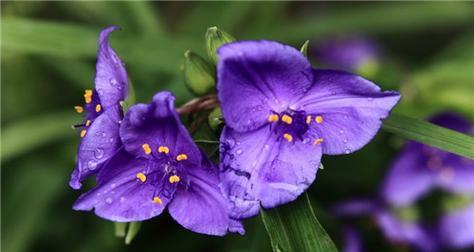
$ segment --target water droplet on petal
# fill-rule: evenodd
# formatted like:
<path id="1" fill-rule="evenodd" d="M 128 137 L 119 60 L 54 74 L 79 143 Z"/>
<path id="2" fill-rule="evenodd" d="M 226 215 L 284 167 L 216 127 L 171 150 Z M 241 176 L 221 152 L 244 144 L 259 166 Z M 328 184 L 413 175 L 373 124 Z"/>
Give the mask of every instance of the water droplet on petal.
<path id="1" fill-rule="evenodd" d="M 242 149 L 238 149 L 236 152 L 236 154 L 240 155 L 240 153 L 241 155 L 243 151 L 242 150 Z"/>
<path id="2" fill-rule="evenodd" d="M 95 160 L 89 160 L 87 163 L 87 165 L 88 169 L 93 170 L 97 168 L 98 162 Z"/>
<path id="3" fill-rule="evenodd" d="M 117 186 L 115 185 L 117 184 L 113 183 L 109 186 L 113 189 Z"/>
<path id="4" fill-rule="evenodd" d="M 109 81 L 110 85 L 114 86 L 118 86 L 118 81 L 114 78 L 110 78 Z"/>
<path id="5" fill-rule="evenodd" d="M 265 149 L 269 149 L 271 147 L 267 144 L 265 144 L 264 147 Z"/>
<path id="6" fill-rule="evenodd" d="M 113 202 L 112 198 L 108 197 L 108 199 L 107 197 L 105 201 L 107 204 L 111 204 Z"/>
<path id="7" fill-rule="evenodd" d="M 344 139 L 343 142 L 346 143 L 348 142 L 348 139 Z"/>
<path id="8" fill-rule="evenodd" d="M 109 138 L 109 142 L 112 143 L 114 142 L 114 138 L 112 137 L 113 138 Z"/>
<path id="9" fill-rule="evenodd" d="M 370 97 L 366 99 L 370 102 L 374 101 L 373 100 L 373 99 L 374 98 Z"/>
<path id="10" fill-rule="evenodd" d="M 98 148 L 94 151 L 94 155 L 97 159 L 101 159 L 104 155 L 104 150 L 102 148 Z"/>
<path id="11" fill-rule="evenodd" d="M 350 148 L 346 148 L 345 150 L 345 154 L 347 154 L 351 153 L 351 149 Z"/>
<path id="12" fill-rule="evenodd" d="M 344 131 L 342 130 L 339 131 L 340 134 L 344 134 Z"/>
<path id="13" fill-rule="evenodd" d="M 120 202 L 123 203 L 125 202 L 126 198 L 124 197 L 120 197 Z"/>

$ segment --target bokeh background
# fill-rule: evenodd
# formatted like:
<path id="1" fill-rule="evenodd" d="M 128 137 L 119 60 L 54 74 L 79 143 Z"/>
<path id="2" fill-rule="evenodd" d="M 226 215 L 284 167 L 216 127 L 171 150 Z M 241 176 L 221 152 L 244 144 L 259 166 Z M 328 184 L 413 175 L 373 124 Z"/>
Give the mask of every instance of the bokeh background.
<path id="1" fill-rule="evenodd" d="M 78 133 L 70 127 L 82 119 L 72 107 L 82 103 L 83 90 L 92 87 L 98 32 L 108 25 L 120 25 L 122 30 L 111 35 L 111 43 L 125 63 L 139 102 L 147 102 L 155 92 L 166 89 L 174 92 L 180 105 L 193 97 L 184 85 L 180 67 L 186 50 L 190 49 L 205 56 L 204 34 L 207 28 L 215 25 L 239 39 L 273 39 L 298 47 L 309 39 L 309 56 L 314 66 L 326 66 L 315 52 L 322 41 L 336 37 L 355 35 L 372 39 L 383 50 L 383 60 L 375 62 L 376 68 L 354 70 L 385 88 L 401 90 L 403 98 L 395 112 L 420 118 L 445 110 L 455 111 L 470 120 L 474 120 L 474 4 L 470 2 L 425 2 L 421 3 L 399 2 L 384 3 L 370 2 L 351 3 L 301 2 L 29 2 L 9 2 L 1 1 L 1 110 L 2 114 L 1 211 L 2 250 L 7 252 L 40 251 L 270 251 L 270 246 L 266 232 L 259 217 L 247 221 L 247 234 L 243 237 L 234 235 L 218 238 L 191 233 L 174 222 L 166 213 L 145 223 L 131 245 L 125 246 L 123 240 L 114 236 L 114 225 L 89 213 L 72 211 L 71 205 L 80 193 L 69 188 L 67 182 L 74 165 L 75 151 L 79 140 Z M 367 147 L 351 155 L 323 157 L 324 167 L 309 192 L 319 218 L 338 246 L 342 246 L 340 234 L 341 221 L 335 218 L 328 209 L 332 204 L 352 197 L 373 195 L 377 190 L 390 162 L 403 145 L 403 139 L 382 131 Z M 364 239 L 370 251 L 409 251 L 408 247 L 387 243 L 374 226 L 364 231 Z"/>

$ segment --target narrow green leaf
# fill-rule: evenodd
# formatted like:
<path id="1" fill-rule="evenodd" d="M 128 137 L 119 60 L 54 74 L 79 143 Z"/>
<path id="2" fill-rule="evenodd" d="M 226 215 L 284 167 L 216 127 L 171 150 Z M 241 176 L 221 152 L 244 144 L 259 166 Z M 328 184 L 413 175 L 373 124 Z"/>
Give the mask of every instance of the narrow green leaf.
<path id="1" fill-rule="evenodd" d="M 309 43 L 309 39 L 308 41 L 307 39 L 300 49 L 301 53 L 306 57 L 307 57 L 307 52 Z"/>
<path id="2" fill-rule="evenodd" d="M 74 136 L 74 130 L 72 130 L 70 126 L 80 121 L 78 116 L 72 108 L 68 111 L 58 111 L 48 114 L 36 116 L 20 121 L 8 124 L 3 128 L 2 137 L 2 143 L 3 147 L 1 151 L 2 162 L 4 162 L 23 153 L 50 142 L 64 138 Z"/>
<path id="3" fill-rule="evenodd" d="M 383 122 L 383 129 L 405 138 L 416 141 L 459 155 L 469 158 L 474 159 L 474 137 L 441 127 L 425 121 L 408 117 L 401 115 L 393 114 Z"/>
<path id="4" fill-rule="evenodd" d="M 305 193 L 295 201 L 271 210 L 267 210 L 261 211 L 263 221 L 272 244 L 273 251 L 278 252 L 301 252 L 314 251 L 329 252 L 338 251 L 332 240 L 318 221 L 313 210 L 307 194 Z"/>
<path id="5" fill-rule="evenodd" d="M 134 239 L 141 227 L 142 222 L 130 222 L 125 239 L 125 244 L 129 245 L 133 239 Z"/>
<path id="6" fill-rule="evenodd" d="M 114 223 L 115 231 L 115 236 L 118 237 L 125 237 L 126 233 L 126 229 L 128 224 L 127 222 L 116 222 Z"/>

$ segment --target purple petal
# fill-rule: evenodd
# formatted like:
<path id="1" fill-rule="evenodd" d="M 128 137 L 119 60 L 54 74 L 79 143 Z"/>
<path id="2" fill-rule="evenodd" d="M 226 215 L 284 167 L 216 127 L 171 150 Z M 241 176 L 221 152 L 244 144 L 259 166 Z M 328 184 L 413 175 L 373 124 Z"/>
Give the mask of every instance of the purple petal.
<path id="1" fill-rule="evenodd" d="M 450 191 L 454 193 L 461 193 L 474 194 L 474 160 L 472 160 L 452 154 L 446 152 L 447 157 L 443 159 L 443 165 L 439 171 L 437 171 L 437 184 L 446 190 Z"/>
<path id="2" fill-rule="evenodd" d="M 217 168 L 213 165 L 199 167 L 188 167 L 188 171 L 189 185 L 185 188 L 181 188 L 177 190 L 172 201 L 170 202 L 168 209 L 172 217 L 179 223 L 186 228 L 195 232 L 211 235 L 217 235 L 221 236 L 226 234 L 231 222 L 229 218 L 227 204 L 218 186 L 219 182 Z"/>
<path id="3" fill-rule="evenodd" d="M 464 208 L 453 213 L 448 214 L 443 216 L 439 224 L 439 236 L 442 242 L 445 247 L 460 249 L 469 247 L 474 245 L 474 203 L 471 203 L 470 205 Z"/>
<path id="4" fill-rule="evenodd" d="M 98 47 L 98 55 L 96 67 L 95 88 L 99 94 L 101 103 L 105 110 L 106 109 L 117 104 L 121 101 L 125 100 L 128 93 L 128 77 L 124 65 L 115 52 L 110 46 L 109 41 L 109 36 L 112 31 L 119 29 L 117 26 L 112 26 L 105 29 L 100 33 Z"/>
<path id="5" fill-rule="evenodd" d="M 362 243 L 362 241 L 359 234 L 354 228 L 350 226 L 346 226 L 343 230 L 344 246 L 342 250 L 344 252 L 360 252 L 364 251 Z"/>
<path id="6" fill-rule="evenodd" d="M 257 130 L 245 133 L 240 133 L 226 126 L 221 137 L 221 188 L 228 199 L 231 207 L 231 217 L 238 219 L 250 217 L 257 214 L 259 209 L 259 200 L 263 207 L 268 208 L 289 202 L 297 198 L 314 181 L 321 157 L 321 150 L 319 145 L 314 145 L 310 142 L 297 141 L 289 142 L 276 137 L 268 125 Z"/>
<path id="7" fill-rule="evenodd" d="M 124 151 L 121 151 L 103 167 L 98 176 L 98 183 L 96 187 L 90 191 L 80 196 L 78 200 L 74 203 L 73 209 L 78 210 L 89 211 L 95 209 L 96 215 L 109 220 L 119 222 L 141 221 L 151 218 L 160 214 L 168 203 L 172 195 L 161 195 L 162 204 L 152 202 L 158 185 L 151 183 L 151 176 L 161 176 L 161 174 L 148 174 L 150 162 L 145 159 L 137 159 Z M 137 174 L 141 172 L 147 174 L 149 178 L 144 183 L 137 178 Z"/>
<path id="8" fill-rule="evenodd" d="M 184 153 L 188 158 L 188 162 L 196 164 L 200 164 L 201 160 L 201 154 L 185 127 L 182 125 L 174 107 L 174 97 L 171 93 L 163 91 L 156 94 L 153 99 L 152 103 L 148 104 L 138 104 L 131 107 L 125 116 L 120 128 L 120 135 L 126 150 L 136 156 L 148 158 L 152 157 L 158 150 L 161 145 L 169 148 L 170 155 L 176 156 Z M 148 143 L 153 155 L 148 155 L 144 152 L 143 145 Z"/>
<path id="9" fill-rule="evenodd" d="M 407 205 L 414 202 L 423 195 L 429 192 L 430 189 L 434 186 L 436 181 L 431 171 L 425 166 L 424 159 L 417 150 L 416 146 L 413 145 L 411 148 L 407 148 L 394 162 L 385 178 L 382 188 L 382 197 L 391 204 L 399 207 Z"/>
<path id="10" fill-rule="evenodd" d="M 264 124 L 272 111 L 280 112 L 295 100 L 299 98 L 311 84 L 312 80 L 310 64 L 306 58 L 296 49 L 276 42 L 268 41 L 246 41 L 227 44 L 219 48 L 218 79 L 217 89 L 223 112 L 227 125 L 239 131 L 252 130 Z"/>
<path id="11" fill-rule="evenodd" d="M 446 112 L 437 115 L 429 119 L 429 121 L 439 126 L 447 128 L 466 134 L 471 134 L 472 130 L 472 126 L 470 122 L 464 118 L 456 114 L 450 112 Z"/>
<path id="12" fill-rule="evenodd" d="M 335 215 L 346 217 L 353 217 L 357 216 L 368 215 L 375 212 L 378 208 L 379 210 L 379 205 L 375 200 L 371 199 L 361 199 L 363 198 L 359 199 L 350 200 L 339 203 L 332 208 L 333 211 Z"/>
<path id="13" fill-rule="evenodd" d="M 404 221 L 398 219 L 388 212 L 380 211 L 375 216 L 377 222 L 379 226 L 382 230 L 386 238 L 393 242 L 400 243 L 407 243 L 412 245 L 421 251 L 427 252 L 436 250 L 436 246 L 435 242 L 427 231 L 423 227 L 416 223 Z"/>
<path id="14" fill-rule="evenodd" d="M 324 70 L 313 70 L 314 78 L 312 86 L 305 95 L 295 106 L 298 107 L 315 116 L 322 116 L 322 123 L 312 123 L 311 129 L 324 139 L 322 146 L 324 154 L 337 154 L 350 153 L 359 149 L 369 142 L 375 135 L 379 129 L 382 123 L 381 119 L 386 118 L 392 108 L 398 101 L 400 97 L 398 92 L 390 91 L 382 92 L 378 86 L 371 82 L 359 76 L 340 71 Z"/>
<path id="15" fill-rule="evenodd" d="M 86 128 L 86 134 L 82 139 L 78 150 L 76 167 L 71 176 L 70 182 L 69 183 L 72 188 L 79 189 L 82 181 L 99 170 L 102 165 L 114 155 L 116 154 L 121 144 L 119 134 L 119 122 L 121 118 L 121 113 L 120 107 L 116 106 L 108 109 L 101 114 L 92 122 L 90 126 Z"/>

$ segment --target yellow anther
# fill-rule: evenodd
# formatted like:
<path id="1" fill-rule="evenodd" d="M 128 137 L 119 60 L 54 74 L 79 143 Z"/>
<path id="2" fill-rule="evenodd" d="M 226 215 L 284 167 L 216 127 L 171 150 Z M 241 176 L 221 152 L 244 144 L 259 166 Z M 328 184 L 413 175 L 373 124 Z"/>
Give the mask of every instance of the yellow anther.
<path id="1" fill-rule="evenodd" d="M 80 133 L 80 137 L 82 138 L 86 135 L 87 131 L 88 130 L 82 130 Z"/>
<path id="2" fill-rule="evenodd" d="M 286 132 L 283 136 L 288 142 L 292 142 L 293 140 L 293 139 L 292 135 L 291 135 L 287 133 Z"/>
<path id="3" fill-rule="evenodd" d="M 288 115 L 283 115 L 282 117 L 282 121 L 288 124 L 291 124 L 292 122 L 292 117 Z"/>
<path id="4" fill-rule="evenodd" d="M 150 144 L 143 144 L 142 147 L 144 151 L 147 155 L 151 154 L 151 149 L 149 145 Z"/>
<path id="5" fill-rule="evenodd" d="M 279 120 L 279 116 L 275 114 L 273 114 L 269 116 L 268 119 L 269 122 L 277 122 Z"/>
<path id="6" fill-rule="evenodd" d="M 309 124 L 311 123 L 311 119 L 312 119 L 311 115 L 308 115 L 306 118 L 306 123 Z"/>
<path id="7" fill-rule="evenodd" d="M 173 175 L 169 177 L 169 182 L 172 183 L 176 183 L 180 181 L 180 177 L 176 175 Z"/>
<path id="8" fill-rule="evenodd" d="M 163 153 L 168 154 L 169 152 L 169 148 L 165 146 L 161 146 L 158 148 L 158 152 L 161 153 Z"/>
<path id="9" fill-rule="evenodd" d="M 163 204 L 163 203 L 160 197 L 156 196 L 153 198 L 153 203 L 158 204 Z"/>
<path id="10" fill-rule="evenodd" d="M 316 145 L 322 143 L 324 141 L 323 138 L 319 138 L 315 140 L 314 139 L 313 145 Z"/>
<path id="11" fill-rule="evenodd" d="M 146 181 L 147 178 L 145 174 L 141 172 L 140 172 L 136 174 L 136 178 L 140 180 L 142 183 Z"/>
<path id="12" fill-rule="evenodd" d="M 74 109 L 75 109 L 77 113 L 82 113 L 84 110 L 85 109 L 81 106 L 75 106 Z"/>
<path id="13" fill-rule="evenodd" d="M 316 123 L 320 123 L 319 124 L 323 122 L 323 117 L 321 116 L 316 116 L 315 119 Z"/>
<path id="14" fill-rule="evenodd" d="M 177 161 L 185 160 L 189 157 L 185 154 L 179 154 L 176 158 Z"/>
<path id="15" fill-rule="evenodd" d="M 102 108 L 100 104 L 97 104 L 95 108 L 96 113 L 97 112 L 100 112 Z"/>
<path id="16" fill-rule="evenodd" d="M 91 120 L 86 120 L 85 126 L 87 127 L 90 126 L 91 122 Z"/>
<path id="17" fill-rule="evenodd" d="M 86 104 L 87 103 L 91 103 L 92 101 L 92 90 L 86 89 L 88 90 L 85 90 L 84 96 Z"/>

